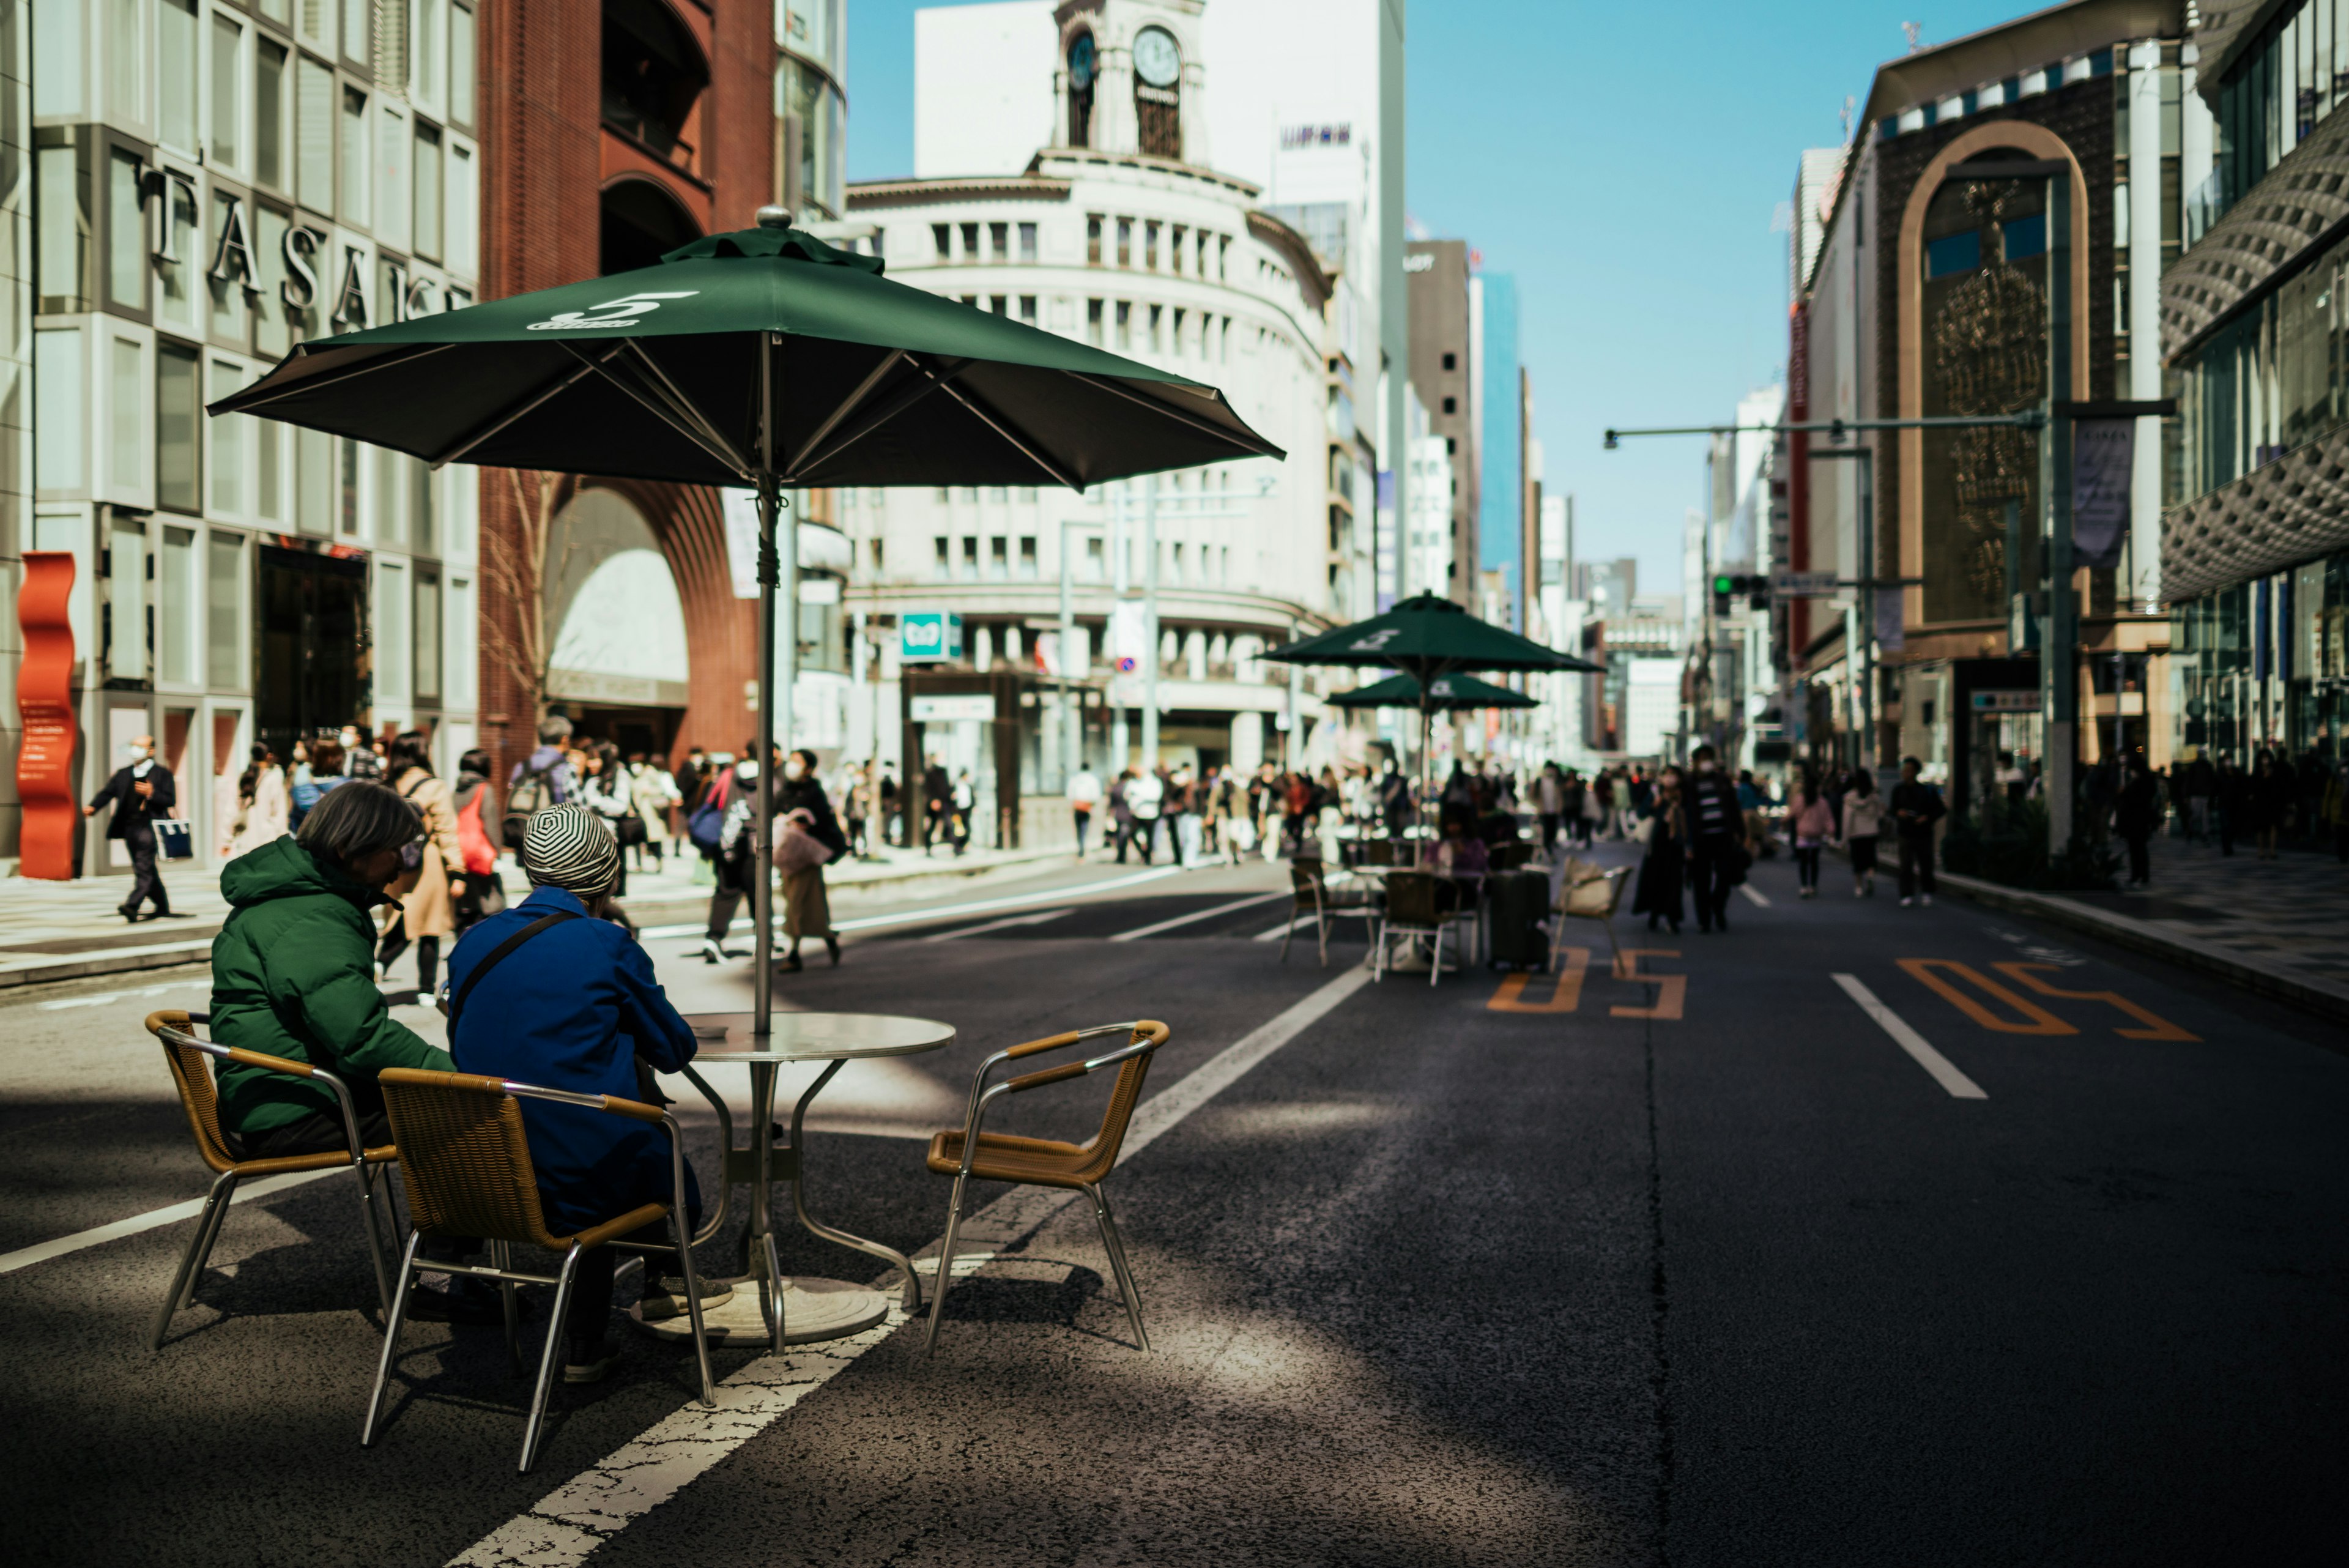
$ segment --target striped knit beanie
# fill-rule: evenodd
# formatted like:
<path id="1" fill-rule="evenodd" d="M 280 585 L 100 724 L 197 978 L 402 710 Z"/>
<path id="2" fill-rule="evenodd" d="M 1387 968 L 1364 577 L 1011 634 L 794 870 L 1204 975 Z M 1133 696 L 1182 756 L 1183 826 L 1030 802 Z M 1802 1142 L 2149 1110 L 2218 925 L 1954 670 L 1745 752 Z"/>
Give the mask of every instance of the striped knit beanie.
<path id="1" fill-rule="evenodd" d="M 588 902 L 610 891 L 616 885 L 621 867 L 618 845 L 614 832 L 598 816 L 581 804 L 564 803 L 538 811 L 530 817 L 521 853 L 522 866 L 533 884 L 557 886 Z"/>

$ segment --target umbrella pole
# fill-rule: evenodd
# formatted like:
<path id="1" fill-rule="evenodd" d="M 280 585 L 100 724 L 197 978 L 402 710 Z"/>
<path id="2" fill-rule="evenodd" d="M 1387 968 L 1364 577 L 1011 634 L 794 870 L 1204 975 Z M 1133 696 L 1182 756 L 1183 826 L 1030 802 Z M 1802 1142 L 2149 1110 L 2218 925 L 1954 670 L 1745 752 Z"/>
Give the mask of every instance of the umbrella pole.
<path id="1" fill-rule="evenodd" d="M 760 590 L 758 619 L 759 683 L 754 830 L 752 908 L 755 928 L 753 981 L 753 1034 L 762 1040 L 771 1033 L 773 982 L 772 870 L 772 818 L 773 811 L 778 588 L 781 576 L 777 546 L 779 495 L 774 471 L 772 335 L 761 333 L 759 350 L 760 471 L 756 477 L 760 530 L 758 576 Z"/>

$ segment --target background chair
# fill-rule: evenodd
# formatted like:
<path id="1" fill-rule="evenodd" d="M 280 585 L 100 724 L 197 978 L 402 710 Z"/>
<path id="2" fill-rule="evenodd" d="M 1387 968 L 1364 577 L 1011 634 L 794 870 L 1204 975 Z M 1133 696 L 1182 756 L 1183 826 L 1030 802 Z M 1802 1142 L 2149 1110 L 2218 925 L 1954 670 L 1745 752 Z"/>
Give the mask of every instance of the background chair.
<path id="1" fill-rule="evenodd" d="M 1391 946 L 1397 940 L 1428 939 L 1432 943 L 1431 986 L 1441 975 L 1445 936 L 1454 923 L 1474 918 L 1473 909 L 1446 906 L 1439 894 L 1439 884 L 1449 880 L 1427 872 L 1404 872 L 1387 877 L 1384 915 L 1374 935 L 1372 959 L 1375 980 L 1382 981 Z"/>
<path id="2" fill-rule="evenodd" d="M 1096 1220 L 1141 1352 L 1150 1350 L 1130 1266 L 1101 1183 L 1114 1165 L 1153 1054 L 1171 1034 L 1164 1023 L 1145 1020 L 1084 1028 L 1006 1048 L 987 1058 L 974 1077 L 965 1127 L 934 1134 L 926 1162 L 930 1172 L 954 1177 L 947 1229 L 941 1249 L 925 1345 L 926 1354 L 936 1349 L 968 1186 L 972 1179 L 1082 1190 L 1092 1199 Z M 1119 1069 L 1100 1130 L 1081 1145 L 981 1131 L 986 1110 L 998 1097 L 1088 1075 L 1114 1064 Z M 1129 1044 L 1103 1054 L 987 1085 L 988 1075 L 999 1064 L 1115 1034 L 1126 1034 Z"/>
<path id="3" fill-rule="evenodd" d="M 1564 862 L 1563 875 L 1553 909 L 1556 917 L 1549 967 L 1554 973 L 1561 960 L 1565 922 L 1568 919 L 1587 919 L 1601 922 L 1608 938 L 1615 969 L 1621 969 L 1620 951 L 1612 922 L 1629 876 L 1627 867 L 1603 868 L 1594 863 L 1570 857 Z"/>
<path id="4" fill-rule="evenodd" d="M 614 1096 L 571 1093 L 474 1075 L 388 1068 L 378 1075 L 394 1129 L 412 1227 L 401 1262 L 378 1376 L 363 1423 L 362 1448 L 373 1443 L 410 1289 L 419 1271 L 469 1274 L 495 1281 L 504 1297 L 506 1340 L 516 1368 L 521 1366 L 517 1284 L 552 1284 L 556 1290 L 521 1451 L 520 1471 L 533 1466 L 575 1272 L 585 1252 L 606 1244 L 644 1252 L 675 1252 L 685 1282 L 704 1406 L 714 1406 L 714 1385 L 688 1220 L 684 1157 L 678 1123 L 661 1107 Z M 672 1201 L 644 1204 L 570 1236 L 553 1236 L 544 1220 L 518 1097 L 554 1101 L 664 1126 L 671 1141 Z M 481 1239 L 492 1257 L 488 1266 L 417 1258 L 419 1244 L 426 1235 Z M 554 1277 L 512 1268 L 512 1248 L 519 1243 L 563 1254 Z M 671 1222 L 673 1244 L 639 1243 L 621 1239 L 665 1218 Z"/>
<path id="5" fill-rule="evenodd" d="M 1293 898 L 1289 928 L 1283 937 L 1280 960 L 1285 964 L 1298 917 L 1310 913 L 1316 919 L 1320 963 L 1326 968 L 1328 935 L 1331 919 L 1336 916 L 1359 914 L 1371 922 L 1374 940 L 1379 916 L 1367 888 L 1330 889 L 1321 860 L 1302 858 L 1291 862 Z"/>
<path id="6" fill-rule="evenodd" d="M 304 1063 L 198 1039 L 191 1025 L 209 1020 L 177 1009 L 150 1012 L 144 1024 L 161 1044 L 202 1158 L 217 1175 L 150 1337 L 150 1352 L 159 1351 L 172 1317 L 190 1303 L 238 1184 L 249 1178 L 349 1167 L 357 1173 L 366 1241 L 387 1323 L 391 1308 L 391 1291 L 385 1260 L 387 1233 L 378 1227 L 375 1168 L 394 1159 L 393 1147 L 364 1148 L 349 1087 L 332 1073 Z M 345 1124 L 347 1147 L 321 1153 L 256 1159 L 240 1158 L 233 1150 L 219 1123 L 216 1088 L 205 1058 L 233 1061 L 322 1083 L 335 1095 Z"/>

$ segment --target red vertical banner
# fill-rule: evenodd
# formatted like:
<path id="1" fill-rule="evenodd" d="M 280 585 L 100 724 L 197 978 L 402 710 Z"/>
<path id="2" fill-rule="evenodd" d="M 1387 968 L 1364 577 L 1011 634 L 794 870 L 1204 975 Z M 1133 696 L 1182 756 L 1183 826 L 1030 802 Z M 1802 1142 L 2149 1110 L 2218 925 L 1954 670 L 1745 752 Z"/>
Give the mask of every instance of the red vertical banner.
<path id="1" fill-rule="evenodd" d="M 1809 549 L 1809 511 L 1808 431 L 1791 431 L 1788 451 L 1789 557 L 1782 566 L 1795 571 L 1812 570 Z M 1807 305 L 1798 300 L 1791 309 L 1788 368 L 1788 416 L 1791 423 L 1810 420 Z M 1810 635 L 1809 599 L 1787 599 L 1787 653 L 1790 667 L 1798 670 Z"/>
<path id="2" fill-rule="evenodd" d="M 17 786 L 23 812 L 19 873 L 26 877 L 63 880 L 73 877 L 75 842 L 80 821 L 71 773 L 78 735 L 71 683 L 75 652 L 68 602 L 77 564 L 71 552 L 36 551 L 24 554 L 25 578 L 17 599 L 24 649 L 16 695 L 24 733 L 17 763 Z"/>

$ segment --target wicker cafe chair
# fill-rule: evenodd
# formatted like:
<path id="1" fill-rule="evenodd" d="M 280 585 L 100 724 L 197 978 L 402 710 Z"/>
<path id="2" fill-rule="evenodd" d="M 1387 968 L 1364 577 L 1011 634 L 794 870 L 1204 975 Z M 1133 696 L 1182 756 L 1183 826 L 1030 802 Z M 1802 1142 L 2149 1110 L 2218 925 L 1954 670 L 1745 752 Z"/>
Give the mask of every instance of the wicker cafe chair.
<path id="1" fill-rule="evenodd" d="M 1550 968 L 1554 972 L 1561 961 L 1566 920 L 1570 918 L 1594 919 L 1603 924 L 1616 968 L 1620 969 L 1620 955 L 1613 923 L 1629 873 L 1625 867 L 1603 868 L 1594 863 L 1569 857 L 1565 863 L 1561 889 L 1554 908 L 1556 937 L 1551 943 Z"/>
<path id="2" fill-rule="evenodd" d="M 1081 1190 L 1088 1195 L 1141 1352 L 1150 1348 L 1139 1310 L 1138 1296 L 1120 1235 L 1100 1184 L 1114 1165 L 1154 1053 L 1170 1035 L 1164 1023 L 1144 1020 L 1084 1028 L 1012 1046 L 986 1058 L 974 1077 L 965 1126 L 935 1134 L 926 1159 L 929 1171 L 954 1177 L 948 1224 L 940 1253 L 924 1349 L 936 1351 L 967 1189 L 972 1179 Z M 980 1127 L 988 1108 L 998 1097 L 1088 1075 L 1112 1065 L 1119 1069 L 1100 1130 L 1082 1144 L 983 1132 Z M 1102 1054 L 987 1085 L 988 1076 L 998 1064 L 1086 1041 L 1123 1033 L 1129 1043 Z"/>
<path id="3" fill-rule="evenodd" d="M 194 1023 L 210 1022 L 207 1016 L 168 1009 L 150 1013 L 144 1025 L 160 1043 L 202 1158 L 216 1177 L 150 1336 L 150 1353 L 160 1350 L 172 1317 L 189 1305 L 239 1183 L 249 1179 L 348 1167 L 356 1172 L 367 1250 L 374 1268 L 379 1302 L 389 1318 L 391 1293 L 386 1260 L 388 1216 L 379 1224 L 375 1168 L 395 1158 L 393 1147 L 364 1148 L 349 1087 L 333 1074 L 307 1064 L 198 1039 L 191 1031 Z M 233 1152 L 221 1127 L 216 1087 L 204 1060 L 209 1057 L 280 1072 L 322 1083 L 334 1094 L 343 1117 L 347 1147 L 320 1153 L 255 1159 L 240 1158 Z"/>
<path id="4" fill-rule="evenodd" d="M 685 1168 L 678 1123 L 660 1107 L 618 1097 L 559 1091 L 482 1075 L 409 1069 L 387 1069 L 378 1076 L 395 1132 L 412 1228 L 401 1262 L 382 1355 L 361 1434 L 362 1448 L 374 1440 L 410 1288 L 419 1272 L 464 1273 L 495 1281 L 504 1299 L 506 1338 L 517 1371 L 522 1366 L 516 1288 L 521 1283 L 553 1284 L 555 1293 L 523 1442 L 519 1469 L 527 1473 L 533 1466 L 576 1268 L 583 1254 L 599 1245 L 677 1254 L 687 1289 L 704 1406 L 715 1405 L 712 1372 L 687 1220 Z M 671 1141 L 672 1201 L 644 1204 L 570 1236 L 551 1235 L 544 1219 L 521 1112 L 519 1097 L 554 1101 L 664 1126 Z M 425 1235 L 479 1238 L 487 1242 L 492 1262 L 484 1266 L 417 1258 Z M 511 1249 L 525 1244 L 564 1255 L 559 1273 L 551 1277 L 513 1269 Z M 674 1244 L 636 1243 L 618 1239 L 665 1218 L 671 1223 Z"/>
<path id="5" fill-rule="evenodd" d="M 1430 983 L 1433 986 L 1441 977 L 1445 938 L 1452 925 L 1476 918 L 1474 908 L 1444 908 L 1439 897 L 1439 885 L 1447 880 L 1430 873 L 1414 872 L 1395 874 L 1387 878 L 1385 912 L 1372 949 L 1373 979 L 1382 981 L 1391 944 L 1398 938 L 1408 940 L 1424 938 L 1432 940 Z"/>
<path id="6" fill-rule="evenodd" d="M 1323 861 L 1301 857 L 1290 863 L 1293 899 L 1289 927 L 1283 936 L 1280 961 L 1285 963 L 1298 919 L 1309 914 L 1315 918 L 1321 967 L 1327 967 L 1327 943 L 1331 922 L 1334 917 L 1359 915 L 1371 921 L 1374 940 L 1379 916 L 1367 889 L 1333 889 L 1329 887 Z"/>

